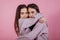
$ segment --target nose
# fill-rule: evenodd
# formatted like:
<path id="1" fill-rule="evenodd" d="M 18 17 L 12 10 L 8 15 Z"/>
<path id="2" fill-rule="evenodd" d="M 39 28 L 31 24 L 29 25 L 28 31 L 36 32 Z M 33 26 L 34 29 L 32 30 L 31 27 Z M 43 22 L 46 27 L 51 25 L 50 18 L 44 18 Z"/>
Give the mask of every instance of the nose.
<path id="1" fill-rule="evenodd" d="M 24 14 L 24 18 L 27 18 L 27 14 Z"/>
<path id="2" fill-rule="evenodd" d="M 29 17 L 32 18 L 34 16 L 31 14 L 29 14 Z"/>

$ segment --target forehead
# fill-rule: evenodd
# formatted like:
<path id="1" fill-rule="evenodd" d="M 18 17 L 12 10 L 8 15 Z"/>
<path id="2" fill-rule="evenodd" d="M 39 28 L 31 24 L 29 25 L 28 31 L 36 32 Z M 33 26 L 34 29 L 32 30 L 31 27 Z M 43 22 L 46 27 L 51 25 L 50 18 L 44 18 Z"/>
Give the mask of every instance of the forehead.
<path id="1" fill-rule="evenodd" d="M 27 8 L 22 8 L 20 12 L 27 12 Z"/>
<path id="2" fill-rule="evenodd" d="M 36 11 L 36 9 L 32 8 L 28 8 L 28 11 Z"/>

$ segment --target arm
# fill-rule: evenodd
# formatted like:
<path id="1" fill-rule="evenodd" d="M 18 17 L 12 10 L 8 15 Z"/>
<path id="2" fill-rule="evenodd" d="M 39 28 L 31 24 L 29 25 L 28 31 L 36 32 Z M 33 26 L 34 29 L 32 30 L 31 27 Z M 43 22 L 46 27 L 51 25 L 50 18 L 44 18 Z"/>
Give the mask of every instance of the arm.
<path id="1" fill-rule="evenodd" d="M 39 13 L 38 14 L 33 17 L 35 18 L 29 18 L 25 20 L 22 26 L 22 30 L 24 28 L 27 28 L 35 24 L 39 19 L 39 17 L 40 19 L 43 15 Z"/>
<path id="2" fill-rule="evenodd" d="M 31 39 L 37 38 L 35 37 L 41 32 L 43 28 L 43 24 L 39 23 L 37 23 L 34 29 L 30 32 L 24 35 L 23 37 L 27 37 Z"/>

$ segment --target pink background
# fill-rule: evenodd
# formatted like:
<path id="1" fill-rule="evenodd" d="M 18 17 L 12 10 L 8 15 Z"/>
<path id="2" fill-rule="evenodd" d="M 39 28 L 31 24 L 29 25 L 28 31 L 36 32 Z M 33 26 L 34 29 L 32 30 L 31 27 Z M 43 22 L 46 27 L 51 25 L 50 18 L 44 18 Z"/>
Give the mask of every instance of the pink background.
<path id="1" fill-rule="evenodd" d="M 48 24 L 48 27 L 49 31 L 48 29 L 49 35 L 49 40 L 60 40 L 60 35 L 59 35 L 60 33 L 59 29 L 60 31 L 60 17 L 59 19 L 60 15 L 60 0 L 0 0 L 0 40 L 15 40 L 17 38 L 14 28 L 14 21 L 16 9 L 19 4 L 26 4 L 27 5 L 31 3 L 34 3 L 38 5 L 40 9 L 41 13 L 43 13 L 47 20 Z"/>

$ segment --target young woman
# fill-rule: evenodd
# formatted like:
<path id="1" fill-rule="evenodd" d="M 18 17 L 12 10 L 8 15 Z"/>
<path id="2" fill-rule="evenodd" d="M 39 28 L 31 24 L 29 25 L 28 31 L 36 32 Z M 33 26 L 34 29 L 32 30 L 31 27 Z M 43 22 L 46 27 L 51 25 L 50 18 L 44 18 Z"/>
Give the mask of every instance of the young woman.
<path id="1" fill-rule="evenodd" d="M 23 5 L 19 5 L 16 10 L 16 13 L 14 25 L 15 31 L 18 37 L 20 33 L 19 34 L 20 30 L 20 29 L 18 21 L 20 18 L 25 19 L 23 18 L 28 18 L 27 8 L 25 4 L 21 4 Z"/>
<path id="2" fill-rule="evenodd" d="M 38 38 L 37 36 L 35 40 L 48 40 L 48 31 L 47 33 L 48 29 L 46 24 L 45 26 L 46 22 L 46 20 L 44 18 L 44 16 L 40 18 L 38 22 L 43 24 L 44 23 L 43 31 L 42 29 L 41 32 L 40 31 Z M 40 13 L 38 6 L 35 4 L 29 4 L 28 7 L 29 17 L 31 18 L 38 13 Z M 42 26 L 41 24 L 40 26 Z M 37 24 L 37 23 L 36 22 L 36 24 Z M 39 30 L 38 29 L 38 31 L 39 31 Z M 40 36 L 41 35 L 43 36 Z M 44 37 L 44 35 L 45 35 L 45 36 Z"/>
<path id="3" fill-rule="evenodd" d="M 44 16 L 43 16 L 38 20 L 37 21 L 34 25 L 29 27 L 31 31 L 32 32 L 28 32 L 30 33 L 24 35 L 24 36 L 29 38 L 33 40 L 48 40 L 48 28 L 46 24 L 46 22 L 44 18 Z M 29 4 L 27 8 L 28 8 L 29 18 L 33 18 L 36 14 L 37 16 L 37 13 L 40 13 L 41 14 L 37 5 L 35 4 Z M 41 15 L 40 14 L 40 16 L 41 16 Z M 38 15 L 38 17 L 39 17 L 39 16 Z M 33 21 L 32 20 L 32 22 L 33 22 Z"/>

